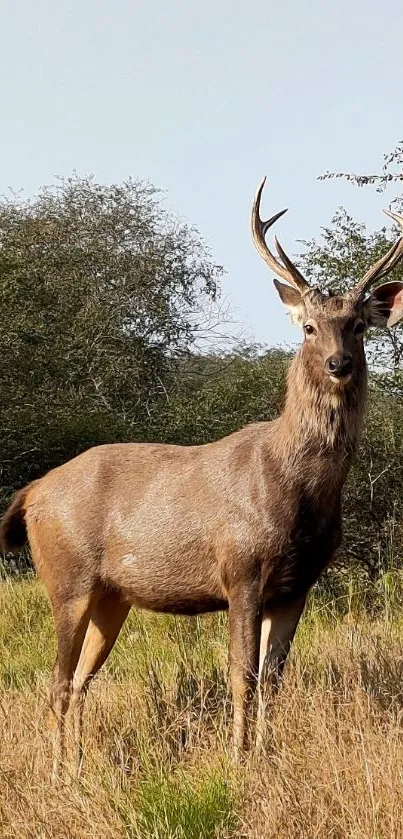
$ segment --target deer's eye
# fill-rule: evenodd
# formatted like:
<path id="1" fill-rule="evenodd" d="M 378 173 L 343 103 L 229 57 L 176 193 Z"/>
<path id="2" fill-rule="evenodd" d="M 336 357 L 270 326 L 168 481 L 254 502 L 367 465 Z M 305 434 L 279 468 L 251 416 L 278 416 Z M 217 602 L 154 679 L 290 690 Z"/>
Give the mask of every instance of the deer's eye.
<path id="1" fill-rule="evenodd" d="M 355 335 L 362 334 L 365 330 L 365 323 L 362 321 L 358 321 L 354 327 L 354 331 L 353 329 Z"/>
<path id="2" fill-rule="evenodd" d="M 306 323 L 304 326 L 304 330 L 307 335 L 317 334 L 316 333 L 316 331 L 313 325 L 309 323 Z"/>

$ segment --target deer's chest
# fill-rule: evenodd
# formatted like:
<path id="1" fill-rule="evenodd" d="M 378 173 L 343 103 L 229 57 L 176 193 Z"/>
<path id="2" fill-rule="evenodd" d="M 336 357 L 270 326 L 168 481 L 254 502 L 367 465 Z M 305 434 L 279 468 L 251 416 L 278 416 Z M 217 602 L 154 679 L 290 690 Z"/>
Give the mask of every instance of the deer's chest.
<path id="1" fill-rule="evenodd" d="M 295 599 L 307 592 L 330 562 L 341 541 L 341 523 L 339 502 L 332 508 L 326 512 L 301 504 L 294 519 L 289 527 L 283 527 L 282 536 L 276 545 L 272 545 L 265 563 L 265 601 L 282 602 Z"/>

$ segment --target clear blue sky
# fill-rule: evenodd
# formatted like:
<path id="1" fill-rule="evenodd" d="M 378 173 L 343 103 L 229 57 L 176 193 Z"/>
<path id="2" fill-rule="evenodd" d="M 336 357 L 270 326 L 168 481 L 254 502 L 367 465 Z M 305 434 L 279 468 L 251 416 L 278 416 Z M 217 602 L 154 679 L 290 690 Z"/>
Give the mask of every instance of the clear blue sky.
<path id="1" fill-rule="evenodd" d="M 7 0 L 2 5 L 0 44 L 2 105 L 0 191 L 23 188 L 28 195 L 60 175 L 93 173 L 101 182 L 118 182 L 130 176 L 147 179 L 167 190 L 167 205 L 197 226 L 211 246 L 214 257 L 228 268 L 223 291 L 249 335 L 271 344 L 298 338 L 279 304 L 268 272 L 253 250 L 249 230 L 249 210 L 255 187 L 264 173 L 269 179 L 265 200 L 267 215 L 287 205 L 290 211 L 277 225 L 280 239 L 290 254 L 298 252 L 297 239 L 315 236 L 340 204 L 374 228 L 382 224 L 380 210 L 386 199 L 369 189 L 360 191 L 343 182 L 317 182 L 316 177 L 325 170 L 378 171 L 383 153 L 391 150 L 403 134 L 403 69 L 402 52 L 403 8 L 399 0 L 365 0 L 256 2 L 169 0 L 62 0 Z"/>

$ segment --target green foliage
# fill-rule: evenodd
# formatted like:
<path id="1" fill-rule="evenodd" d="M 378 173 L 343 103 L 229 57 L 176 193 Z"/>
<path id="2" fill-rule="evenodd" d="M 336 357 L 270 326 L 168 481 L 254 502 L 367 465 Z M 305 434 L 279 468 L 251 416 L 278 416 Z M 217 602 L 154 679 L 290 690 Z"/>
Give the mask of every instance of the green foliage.
<path id="1" fill-rule="evenodd" d="M 4 497 L 13 489 L 93 444 L 114 440 L 142 439 L 147 435 L 150 407 L 162 401 L 171 383 L 173 358 L 192 347 L 201 322 L 205 330 L 205 307 L 215 300 L 221 269 L 213 264 L 196 230 L 168 215 L 154 187 L 132 180 L 119 186 L 100 186 L 90 178 L 61 180 L 56 188 L 42 190 L 34 200 L 4 199 L 0 202 L 0 388 L 2 407 L 0 418 L 0 494 Z"/>
<path id="2" fill-rule="evenodd" d="M 327 172 L 318 178 L 321 180 L 326 180 L 336 178 L 342 178 L 359 187 L 369 186 L 367 185 L 375 186 L 377 192 L 383 192 L 391 183 L 396 184 L 396 182 L 401 189 L 403 160 L 403 140 L 400 140 L 392 151 L 383 155 L 383 164 L 380 173 L 375 174 L 337 173 Z M 397 196 L 394 203 L 398 203 L 402 200 L 401 196 Z"/>
<path id="3" fill-rule="evenodd" d="M 322 228 L 320 241 L 314 240 L 304 242 L 306 250 L 300 257 L 305 274 L 323 290 L 331 290 L 335 293 L 342 293 L 353 287 L 364 274 L 368 268 L 380 258 L 396 239 L 397 230 L 387 231 L 385 226 L 379 231 L 368 235 L 364 224 L 355 222 L 344 209 L 339 209 L 332 218 L 331 226 Z M 394 382 L 402 388 L 401 366 L 403 358 L 403 324 L 389 330 L 372 330 L 367 342 L 370 360 L 377 368 L 394 374 Z M 403 268 L 399 266 L 393 271 L 393 279 L 403 281 Z"/>
<path id="4" fill-rule="evenodd" d="M 301 256 L 302 263 L 307 275 L 317 281 L 321 288 L 331 289 L 335 292 L 343 292 L 354 285 L 364 274 L 370 265 L 376 262 L 388 249 L 401 231 L 395 227 L 391 232 L 384 225 L 380 230 L 368 235 L 364 224 L 356 222 L 341 208 L 334 214 L 330 227 L 323 228 L 320 241 L 313 240 L 303 243 L 307 249 Z M 382 168 L 380 174 L 326 173 L 318 179 L 323 180 L 341 178 L 359 187 L 373 186 L 380 194 L 393 184 L 399 189 L 391 204 L 394 212 L 401 212 L 403 205 L 402 174 L 403 156 L 403 141 L 400 141 L 392 152 L 384 155 Z M 403 323 L 391 330 L 373 331 L 369 343 L 371 358 L 378 369 L 382 369 L 394 374 L 389 384 L 399 387 L 402 394 Z M 403 281 L 403 268 L 401 263 L 393 272 L 393 279 Z"/>
<path id="5" fill-rule="evenodd" d="M 403 323 L 390 330 L 372 330 L 367 341 L 367 353 L 372 369 L 369 400 L 364 432 L 356 461 L 347 484 L 344 496 L 344 544 L 343 557 L 348 561 L 355 560 L 380 573 L 401 566 L 403 562 L 403 527 L 402 514 L 403 480 Z M 305 272 L 322 289 L 330 289 L 335 293 L 347 291 L 362 277 L 371 264 L 377 261 L 396 239 L 397 230 L 388 231 L 386 227 L 369 235 L 364 225 L 353 220 L 343 208 L 335 213 L 330 226 L 323 228 L 320 240 L 305 242 L 306 251 L 301 255 L 301 263 Z M 343 178 L 360 187 L 369 185 L 381 192 L 391 183 L 398 185 L 400 190 L 393 202 L 398 212 L 403 203 L 401 168 L 403 161 L 403 142 L 390 154 L 385 156 L 380 175 L 361 175 L 337 173 L 328 173 L 321 178 Z M 403 281 L 403 268 L 401 264 L 393 271 L 393 279 Z"/>
<path id="6" fill-rule="evenodd" d="M 151 421 L 155 437 L 174 443 L 191 444 L 205 443 L 222 437 L 250 422 L 269 420 L 277 416 L 282 407 L 285 390 L 285 378 L 290 356 L 286 352 L 279 350 L 263 350 L 259 347 L 243 346 L 225 355 L 190 355 L 180 360 L 176 367 L 176 384 L 168 398 L 162 414 L 152 416 Z"/>

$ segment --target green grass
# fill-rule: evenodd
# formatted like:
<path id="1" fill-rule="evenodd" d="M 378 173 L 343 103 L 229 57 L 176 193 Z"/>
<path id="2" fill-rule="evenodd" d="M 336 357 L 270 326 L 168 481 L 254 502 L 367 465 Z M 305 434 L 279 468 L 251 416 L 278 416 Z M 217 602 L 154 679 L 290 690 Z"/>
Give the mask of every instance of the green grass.
<path id="1" fill-rule="evenodd" d="M 56 649 L 53 622 L 50 607 L 40 582 L 7 582 L 0 583 L 0 685 L 6 688 L 18 690 L 35 685 L 39 674 L 48 673 L 54 661 Z"/>
<path id="2" fill-rule="evenodd" d="M 219 769 L 212 770 L 208 768 L 205 775 L 201 766 L 198 773 L 193 773 L 192 778 L 183 771 L 178 770 L 171 775 L 162 772 L 141 780 L 135 795 L 127 797 L 119 806 L 119 811 L 127 832 L 128 839 L 143 839 L 148 836 L 157 839 L 212 839 L 218 835 L 232 836 L 238 822 L 234 812 L 234 796 L 232 786 Z"/>

